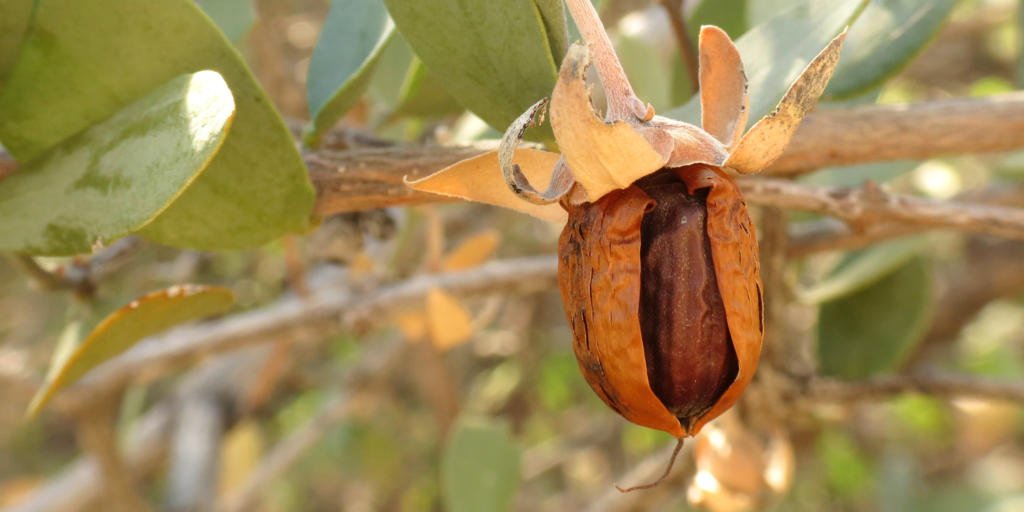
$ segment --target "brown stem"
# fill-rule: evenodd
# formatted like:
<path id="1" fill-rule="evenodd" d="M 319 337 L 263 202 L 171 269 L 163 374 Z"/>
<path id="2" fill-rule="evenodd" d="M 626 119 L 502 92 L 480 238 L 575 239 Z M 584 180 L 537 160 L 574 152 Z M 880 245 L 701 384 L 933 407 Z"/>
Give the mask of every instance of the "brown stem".
<path id="1" fill-rule="evenodd" d="M 690 80 L 692 91 L 698 93 L 700 88 L 699 77 L 698 58 L 697 51 L 688 33 L 688 28 L 685 21 L 682 6 L 684 1 L 678 0 L 659 0 L 659 4 L 666 10 L 688 76 Z"/>
<path id="2" fill-rule="evenodd" d="M 595 8 L 589 0 L 567 0 L 568 7 L 584 39 L 589 44 L 591 60 L 597 71 L 606 95 L 608 106 L 606 120 L 610 121 L 623 120 L 630 121 L 636 118 L 645 119 L 647 109 L 645 104 L 637 98 Z"/>

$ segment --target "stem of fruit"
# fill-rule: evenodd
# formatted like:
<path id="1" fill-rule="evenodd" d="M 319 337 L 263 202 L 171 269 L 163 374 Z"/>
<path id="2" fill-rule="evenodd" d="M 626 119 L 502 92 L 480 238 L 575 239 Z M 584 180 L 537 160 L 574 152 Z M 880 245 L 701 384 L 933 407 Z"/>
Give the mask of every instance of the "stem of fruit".
<path id="1" fill-rule="evenodd" d="M 590 50 L 591 61 L 595 67 L 604 89 L 607 101 L 607 121 L 623 120 L 630 122 L 649 119 L 652 114 L 648 112 L 648 106 L 636 96 L 599 17 L 590 0 L 566 0 L 569 10 Z"/>

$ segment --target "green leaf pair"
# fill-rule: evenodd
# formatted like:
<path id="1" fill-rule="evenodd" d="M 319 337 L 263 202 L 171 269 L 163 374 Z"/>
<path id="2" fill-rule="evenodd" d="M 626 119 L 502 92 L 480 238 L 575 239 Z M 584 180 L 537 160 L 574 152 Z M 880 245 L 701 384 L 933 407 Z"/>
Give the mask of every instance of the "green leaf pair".
<path id="1" fill-rule="evenodd" d="M 251 248 L 284 234 L 308 229 L 314 195 L 307 174 L 288 130 L 230 42 L 192 0 L 149 2 L 38 0 L 26 12 L 27 0 L 0 0 L 0 19 L 13 12 L 23 19 L 23 37 L 0 37 L 0 141 L 21 164 L 22 170 L 0 183 L 0 208 L 5 212 L 0 227 L 1 249 L 37 254 L 68 254 L 84 252 L 92 245 L 133 231 L 162 244 L 203 249 Z M 206 69 L 218 72 L 231 92 L 182 88 L 182 75 Z M 210 116 L 188 104 L 199 97 L 218 98 Z M 235 120 L 230 125 L 223 114 L 233 107 Z M 111 137 L 126 139 L 114 144 Z M 164 113 L 174 119 L 158 119 Z"/>

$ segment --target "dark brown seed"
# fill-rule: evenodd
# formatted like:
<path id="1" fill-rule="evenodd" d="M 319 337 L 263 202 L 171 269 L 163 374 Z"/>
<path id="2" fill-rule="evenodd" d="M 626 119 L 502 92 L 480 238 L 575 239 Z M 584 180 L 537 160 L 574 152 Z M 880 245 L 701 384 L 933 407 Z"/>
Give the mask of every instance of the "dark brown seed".
<path id="1" fill-rule="evenodd" d="M 692 196 L 672 171 L 661 171 L 635 184 L 657 203 L 644 217 L 641 230 L 641 290 L 639 314 L 649 382 L 655 394 L 686 429 L 710 410 L 737 376 L 738 363 L 726 320 L 726 314 L 716 278 L 707 228 L 706 190 Z"/>

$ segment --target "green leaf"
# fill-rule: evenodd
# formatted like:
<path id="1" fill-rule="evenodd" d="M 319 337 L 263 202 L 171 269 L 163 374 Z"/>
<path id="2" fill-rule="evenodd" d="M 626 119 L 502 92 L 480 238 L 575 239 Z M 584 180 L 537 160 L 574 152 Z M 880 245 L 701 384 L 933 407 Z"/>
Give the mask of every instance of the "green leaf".
<path id="1" fill-rule="evenodd" d="M 437 79 L 426 67 L 420 59 L 414 57 L 411 62 L 406 76 L 403 82 L 397 106 L 389 117 L 393 119 L 406 116 L 413 117 L 439 117 L 458 113 L 463 110 L 461 106 L 444 88 L 441 80 Z"/>
<path id="2" fill-rule="evenodd" d="M 192 75 L 182 75 L 123 109 L 112 117 L 71 138 L 8 177 L 0 185 L 0 250 L 49 255 L 68 255 L 87 252 L 97 242 L 103 243 L 141 229 L 169 207 L 207 167 L 225 141 L 235 112 L 231 93 L 222 77 L 214 71 L 203 71 Z"/>
<path id="3" fill-rule="evenodd" d="M 316 147 L 322 134 L 331 128 L 359 99 L 368 87 L 375 66 L 384 49 L 392 38 L 394 27 L 383 4 L 378 1 L 354 0 L 334 0 L 325 21 L 311 59 L 307 79 L 307 91 L 309 110 L 312 123 L 305 136 L 306 146 Z"/>
<path id="4" fill-rule="evenodd" d="M 748 27 L 747 0 L 703 0 L 694 10 L 687 22 L 691 34 L 699 34 L 699 30 L 702 25 L 715 25 L 724 30 L 731 38 L 736 39 L 745 33 Z"/>
<path id="5" fill-rule="evenodd" d="M 436 76 L 443 77 L 443 83 L 451 95 L 493 127 L 502 132 L 516 118 L 539 99 L 550 95 L 556 79 L 557 65 L 562 56 L 553 54 L 550 37 L 538 5 L 541 1 L 467 2 L 460 0 L 384 0 L 399 30 L 416 54 Z"/>
<path id="6" fill-rule="evenodd" d="M 154 88 L 180 74 L 206 69 L 218 70 L 231 88 L 238 115 L 228 138 L 207 171 L 170 208 L 144 230 L 143 236 L 170 245 L 208 249 L 242 248 L 262 244 L 285 233 L 305 231 L 309 226 L 314 195 L 306 169 L 289 132 L 235 49 L 192 0 L 132 2 L 117 0 L 40 0 L 19 57 L 0 96 L 0 140 L 19 162 L 31 161 L 65 139 L 105 119 Z"/>
<path id="7" fill-rule="evenodd" d="M 921 165 L 921 161 L 901 160 L 900 161 L 882 162 L 825 168 L 800 177 L 798 181 L 811 185 L 842 187 L 849 187 L 862 186 L 869 181 L 880 184 L 889 182 L 905 175 Z"/>
<path id="8" fill-rule="evenodd" d="M 903 362 L 923 336 L 928 326 L 933 307 L 930 265 L 924 257 L 915 257 L 888 275 L 857 292 L 823 304 L 820 309 L 818 324 L 818 346 L 822 373 L 851 379 L 862 378 L 894 369 Z"/>
<path id="9" fill-rule="evenodd" d="M 651 104 L 658 110 L 669 108 L 673 103 L 673 65 L 682 69 L 681 60 L 674 46 L 666 47 L 662 42 L 650 37 L 648 33 L 653 17 L 634 13 L 630 23 L 624 23 L 622 28 L 614 38 L 615 49 L 638 97 Z M 684 73 L 684 86 L 689 90 L 688 79 Z"/>
<path id="10" fill-rule="evenodd" d="M 752 28 L 736 41 L 745 68 L 750 96 L 750 124 L 754 123 L 773 110 L 792 83 L 811 60 L 839 33 L 856 18 L 868 0 L 810 0 L 783 11 L 761 24 Z M 695 96 L 685 105 L 669 112 L 666 116 L 692 123 L 699 123 L 700 115 L 699 97 Z"/>
<path id="11" fill-rule="evenodd" d="M 797 6 L 808 2 L 810 0 L 748 0 L 748 5 L 747 9 L 749 22 L 752 26 L 756 26 L 766 22 L 784 12 Z"/>
<path id="12" fill-rule="evenodd" d="M 400 33 L 396 31 L 393 36 L 393 42 L 385 47 L 380 56 L 369 86 L 367 96 L 385 109 L 392 109 L 398 104 L 404 83 L 415 56 Z"/>
<path id="13" fill-rule="evenodd" d="M 457 426 L 448 443 L 441 462 L 441 475 L 445 510 L 452 512 L 499 511 L 509 509 L 520 482 L 520 449 L 511 438 L 506 429 L 492 424 L 462 421 Z"/>
<path id="14" fill-rule="evenodd" d="M 891 273 L 922 252 L 926 245 L 927 237 L 913 236 L 878 244 L 862 250 L 847 253 L 824 279 L 799 294 L 802 301 L 814 304 L 834 300 L 858 291 L 874 283 Z"/>
<path id="15" fill-rule="evenodd" d="M 0 88 L 3 87 L 5 76 L 17 57 L 19 53 L 24 36 L 29 26 L 35 1 L 31 0 L 0 0 Z"/>
<path id="16" fill-rule="evenodd" d="M 256 17 L 251 0 L 195 0 L 202 9 L 220 28 L 228 39 L 236 43 L 240 43 L 249 31 Z"/>
<path id="17" fill-rule="evenodd" d="M 141 340 L 178 324 L 228 311 L 234 303 L 234 296 L 228 288 L 198 285 L 180 285 L 144 295 L 115 311 L 102 320 L 84 340 L 76 344 L 68 341 L 72 336 L 62 336 L 45 382 L 33 399 L 27 411 L 28 416 L 35 416 L 58 391 L 75 382 L 93 368 L 125 351 Z"/>
<path id="18" fill-rule="evenodd" d="M 959 0 L 935 0 L 924 2 L 917 0 L 872 0 L 850 30 L 839 63 L 824 96 L 830 99 L 842 99 L 858 95 L 877 86 L 900 70 L 932 40 Z"/>
<path id="19" fill-rule="evenodd" d="M 568 34 L 564 0 L 533 0 L 538 9 L 548 37 L 548 41 L 554 61 L 559 63 L 568 49 Z"/>

